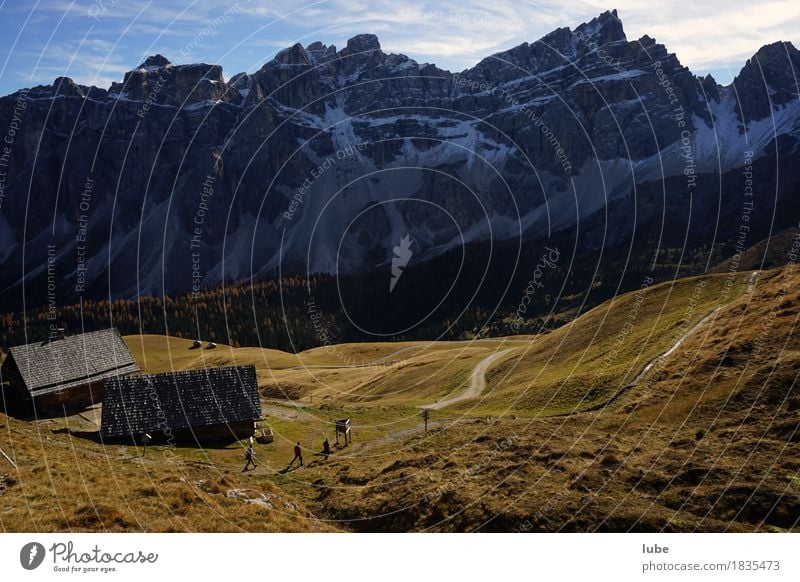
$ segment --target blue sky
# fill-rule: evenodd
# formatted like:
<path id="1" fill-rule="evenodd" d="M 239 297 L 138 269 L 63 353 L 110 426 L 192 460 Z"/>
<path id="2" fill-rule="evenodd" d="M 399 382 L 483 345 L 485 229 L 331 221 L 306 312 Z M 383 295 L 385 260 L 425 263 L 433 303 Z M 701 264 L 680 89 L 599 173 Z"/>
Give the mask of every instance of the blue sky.
<path id="1" fill-rule="evenodd" d="M 526 41 L 532 42 L 557 27 L 574 27 L 605 10 L 616 8 L 630 40 L 648 34 L 663 43 L 697 74 L 712 73 L 719 82 L 728 83 L 746 61 L 761 45 L 778 40 L 799 41 L 800 3 L 796 0 L 673 2 L 575 0 L 566 4 L 552 0 L 529 2 L 524 0 L 506 1 L 441 0 L 434 2 L 395 0 L 315 0 L 230 0 L 221 3 L 208 0 L 0 0 L 0 95 L 23 87 L 49 83 L 57 76 L 69 76 L 80 83 L 107 87 L 152 54 L 161 53 L 174 63 L 205 62 L 222 64 L 227 79 L 237 72 L 257 70 L 279 50 L 300 41 L 305 44 L 318 40 L 341 47 L 354 34 L 365 32 L 377 34 L 386 52 L 402 52 L 421 62 L 432 62 L 451 71 L 460 71 L 484 57 Z"/>

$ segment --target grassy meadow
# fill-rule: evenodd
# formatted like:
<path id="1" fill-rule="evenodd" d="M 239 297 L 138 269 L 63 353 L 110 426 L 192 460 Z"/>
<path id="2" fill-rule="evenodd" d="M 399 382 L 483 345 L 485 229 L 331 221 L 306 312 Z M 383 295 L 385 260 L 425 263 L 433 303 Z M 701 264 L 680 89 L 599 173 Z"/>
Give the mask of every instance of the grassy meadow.
<path id="1" fill-rule="evenodd" d="M 800 360 L 800 344 L 794 331 L 800 311 L 800 272 L 791 267 L 770 271 L 706 275 L 642 288 L 596 307 L 562 327 L 540 335 L 453 342 L 364 343 L 322 347 L 294 354 L 267 348 L 219 346 L 192 350 L 190 340 L 153 335 L 128 336 L 124 339 L 146 373 L 248 364 L 256 365 L 264 419 L 275 435 L 273 444 L 256 444 L 257 470 L 242 473 L 244 441 L 215 447 L 140 448 L 99 443 L 95 413 L 28 422 L 0 414 L 0 446 L 17 462 L 17 470 L 0 458 L 0 523 L 5 531 L 736 531 L 793 529 L 800 512 L 798 397 L 795 382 Z M 429 430 L 425 432 L 420 408 L 462 393 L 472 385 L 477 365 L 501 350 L 509 350 L 487 368 L 485 390 L 476 396 L 430 412 Z M 353 444 L 335 448 L 329 460 L 317 455 L 326 436 L 334 444 L 333 420 L 352 418 Z M 305 467 L 286 470 L 296 441 L 304 448 Z"/>

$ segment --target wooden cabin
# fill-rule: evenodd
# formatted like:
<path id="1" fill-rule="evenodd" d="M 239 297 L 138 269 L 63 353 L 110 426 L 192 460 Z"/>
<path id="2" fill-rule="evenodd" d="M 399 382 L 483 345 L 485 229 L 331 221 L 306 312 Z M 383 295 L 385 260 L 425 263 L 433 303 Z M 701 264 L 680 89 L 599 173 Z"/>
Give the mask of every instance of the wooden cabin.
<path id="1" fill-rule="evenodd" d="M 2 387 L 3 404 L 7 412 L 23 416 L 49 416 L 75 413 L 101 400 L 104 382 L 141 370 L 117 330 L 112 328 L 83 334 L 66 336 L 46 341 L 11 347 L 0 371 Z"/>
<path id="2" fill-rule="evenodd" d="M 101 429 L 101 436 L 107 439 L 123 439 L 139 443 L 146 433 L 156 442 L 184 442 L 195 443 L 240 440 L 254 435 L 257 421 L 261 418 L 261 409 L 254 366 L 237 366 L 125 377 L 106 383 L 104 390 Z"/>

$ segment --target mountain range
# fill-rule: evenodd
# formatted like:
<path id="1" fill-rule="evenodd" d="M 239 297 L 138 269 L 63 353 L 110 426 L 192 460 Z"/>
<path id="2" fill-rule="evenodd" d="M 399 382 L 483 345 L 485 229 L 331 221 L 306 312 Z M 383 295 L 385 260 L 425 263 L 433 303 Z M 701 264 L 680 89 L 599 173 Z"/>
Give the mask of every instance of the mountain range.
<path id="1" fill-rule="evenodd" d="M 472 68 L 455 74 L 398 54 L 386 54 L 373 34 L 356 35 L 341 49 L 318 42 L 286 48 L 256 72 L 224 77 L 221 67 L 211 64 L 174 65 L 161 55 L 152 56 L 107 89 L 79 85 L 67 78 L 0 98 L 0 132 L 9 129 L 0 169 L 0 300 L 9 308 L 100 297 L 131 298 L 144 294 L 186 293 L 225 281 L 299 273 L 354 274 L 384 270 L 388 294 L 394 246 L 411 239 L 409 269 L 436 260 L 492 262 L 493 252 L 469 254 L 470 245 L 503 249 L 506 262 L 556 240 L 570 241 L 572 253 L 614 250 L 624 257 L 644 240 L 654 248 L 724 248 L 729 256 L 780 229 L 797 224 L 800 213 L 797 196 L 800 131 L 800 54 L 789 41 L 764 46 L 748 60 L 729 86 L 693 74 L 663 45 L 648 36 L 629 41 L 615 10 L 574 28 L 559 28 L 540 39 L 485 58 Z"/>

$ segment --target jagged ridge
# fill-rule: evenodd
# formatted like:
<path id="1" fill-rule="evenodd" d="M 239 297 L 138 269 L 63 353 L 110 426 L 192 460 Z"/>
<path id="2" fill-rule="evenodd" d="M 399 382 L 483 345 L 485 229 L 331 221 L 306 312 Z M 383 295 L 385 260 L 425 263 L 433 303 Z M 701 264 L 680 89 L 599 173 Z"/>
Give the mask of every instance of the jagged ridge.
<path id="1" fill-rule="evenodd" d="M 30 284 L 46 280 L 47 241 L 56 245 L 61 294 L 70 298 L 81 293 L 128 297 L 141 293 L 179 292 L 224 279 L 267 275 L 281 266 L 313 271 L 360 270 L 390 263 L 392 248 L 405 233 L 415 239 L 417 262 L 474 239 L 546 236 L 599 216 L 607 221 L 607 235 L 586 245 L 616 245 L 638 227 L 625 213 L 604 213 L 606 208 L 637 194 L 642 185 L 675 175 L 669 197 L 707 196 L 712 202 L 714 192 L 696 193 L 696 176 L 740 168 L 749 158 L 775 155 L 776 138 L 785 152 L 796 148 L 798 121 L 796 74 L 800 58 L 791 42 L 762 47 L 727 88 L 695 76 L 650 36 L 628 41 L 616 12 L 607 12 L 575 29 L 561 28 L 540 39 L 497 54 L 456 75 L 402 55 L 384 54 L 375 35 L 356 35 L 341 49 L 318 42 L 286 48 L 254 74 L 239 73 L 226 82 L 221 67 L 209 64 L 175 65 L 159 54 L 151 57 L 107 90 L 81 86 L 66 78 L 25 92 L 26 113 L 12 161 L 16 170 L 6 183 L 0 226 L 0 268 L 7 298 L 17 297 L 23 271 Z M 9 124 L 21 93 L 0 99 L 0 123 Z M 659 213 L 657 205 L 637 210 L 638 225 Z M 325 172 L 316 171 L 329 159 L 335 160 Z M 116 273 L 108 287 L 107 268 Z"/>

